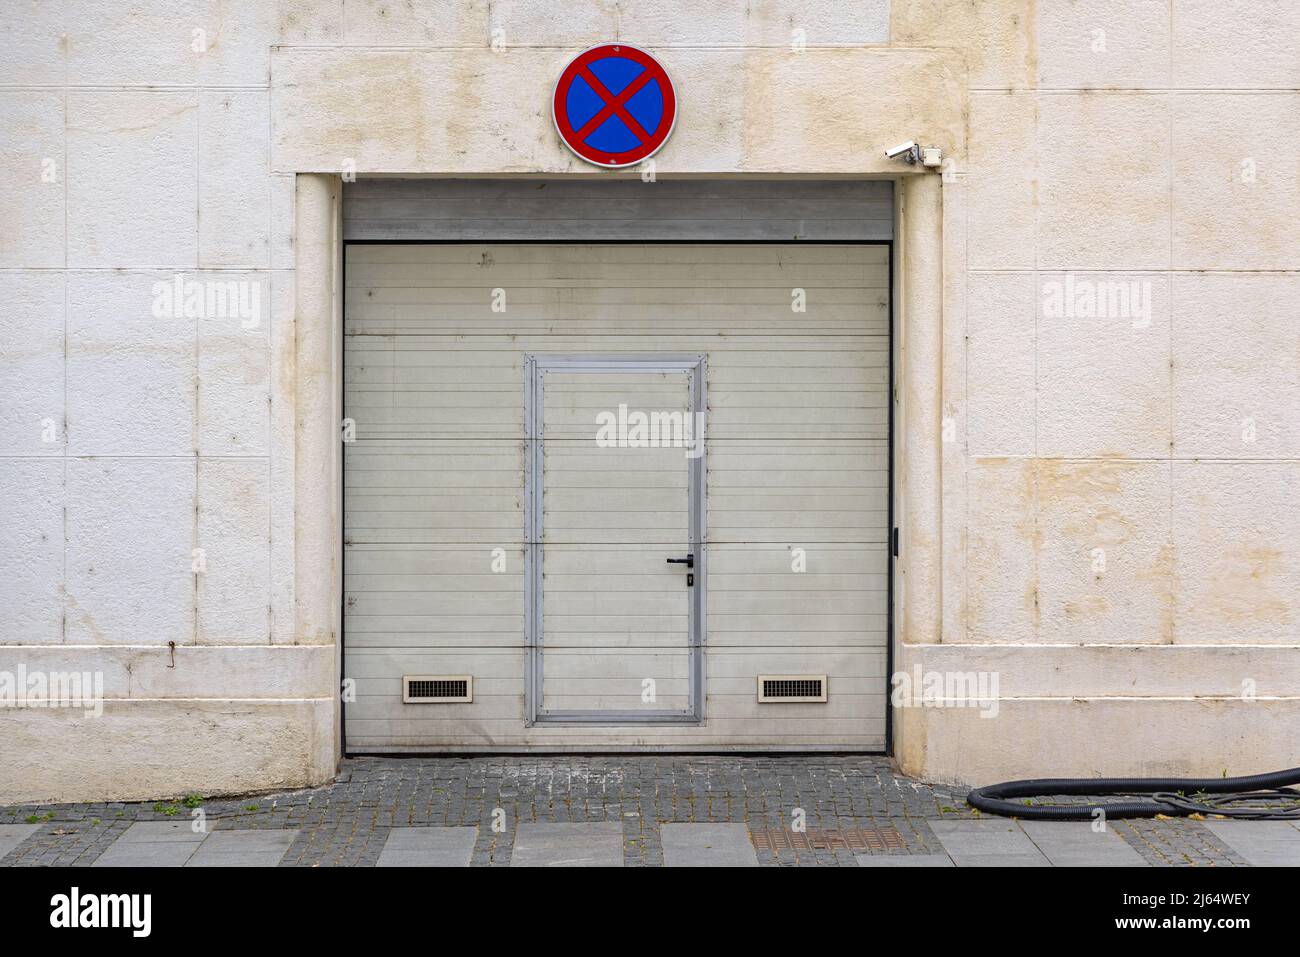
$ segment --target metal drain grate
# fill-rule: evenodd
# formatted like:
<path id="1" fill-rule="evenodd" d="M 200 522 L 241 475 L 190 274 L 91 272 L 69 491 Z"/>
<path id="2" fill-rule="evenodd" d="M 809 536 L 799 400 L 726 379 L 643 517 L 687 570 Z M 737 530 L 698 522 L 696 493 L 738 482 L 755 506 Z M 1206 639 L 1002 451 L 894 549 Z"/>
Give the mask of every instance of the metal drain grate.
<path id="1" fill-rule="evenodd" d="M 472 678 L 468 676 L 403 676 L 403 702 L 408 703 L 451 703 L 472 701 Z"/>
<path id="2" fill-rule="evenodd" d="M 751 840 L 755 849 L 775 853 L 785 850 L 813 850 L 842 848 L 855 851 L 872 851 L 905 850 L 906 846 L 899 832 L 893 828 L 854 828 L 821 829 L 810 828 L 805 831 L 775 828 L 750 829 Z"/>

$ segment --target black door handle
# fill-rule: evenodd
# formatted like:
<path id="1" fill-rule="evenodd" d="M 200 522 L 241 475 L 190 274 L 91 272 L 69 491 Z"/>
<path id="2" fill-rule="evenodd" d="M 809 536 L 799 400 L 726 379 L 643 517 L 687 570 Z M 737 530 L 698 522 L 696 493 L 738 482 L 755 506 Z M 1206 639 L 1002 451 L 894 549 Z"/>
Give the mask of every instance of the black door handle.
<path id="1" fill-rule="evenodd" d="M 684 559 L 680 558 L 672 558 L 666 559 L 667 564 L 668 563 L 684 564 L 689 569 L 694 569 L 694 554 L 688 554 Z"/>

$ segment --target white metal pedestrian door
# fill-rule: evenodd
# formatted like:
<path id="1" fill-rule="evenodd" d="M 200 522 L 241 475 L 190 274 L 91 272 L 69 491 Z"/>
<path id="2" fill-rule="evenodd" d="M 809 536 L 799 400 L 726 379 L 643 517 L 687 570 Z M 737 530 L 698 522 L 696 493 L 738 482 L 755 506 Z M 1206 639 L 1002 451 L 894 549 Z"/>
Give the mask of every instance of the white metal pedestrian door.
<path id="1" fill-rule="evenodd" d="M 887 700 L 889 419 L 889 245 L 847 243 L 457 243 L 348 245 L 346 252 L 343 415 L 355 422 L 355 440 L 344 444 L 344 675 L 356 692 L 344 709 L 349 752 L 563 749 L 884 750 Z"/>
<path id="2" fill-rule="evenodd" d="M 582 354 L 570 356 L 537 355 L 526 358 L 528 581 L 528 716 L 533 723 L 696 722 L 702 715 L 701 643 L 703 575 L 704 401 L 705 357 Z"/>

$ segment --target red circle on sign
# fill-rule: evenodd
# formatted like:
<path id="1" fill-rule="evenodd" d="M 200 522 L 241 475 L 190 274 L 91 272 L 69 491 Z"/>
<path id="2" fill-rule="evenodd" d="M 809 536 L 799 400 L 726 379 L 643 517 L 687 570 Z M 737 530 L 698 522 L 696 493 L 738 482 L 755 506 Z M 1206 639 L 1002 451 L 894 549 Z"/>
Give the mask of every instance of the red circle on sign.
<path id="1" fill-rule="evenodd" d="M 610 168 L 629 166 L 648 158 L 660 149 L 671 133 L 675 124 L 677 104 L 674 87 L 664 67 L 653 56 L 638 48 L 621 43 L 599 45 L 582 52 L 567 65 L 556 83 L 552 103 L 553 118 L 560 137 L 575 154 L 591 163 Z M 590 63 L 610 57 L 629 59 L 645 69 L 615 96 L 590 72 Z M 649 134 L 625 108 L 625 102 L 651 82 L 657 82 L 663 102 L 663 111 L 655 131 Z M 640 143 L 628 151 L 613 153 L 599 150 L 584 142 L 611 116 L 618 116 Z M 570 121 L 566 105 L 571 85 L 579 75 L 605 104 L 577 130 Z"/>

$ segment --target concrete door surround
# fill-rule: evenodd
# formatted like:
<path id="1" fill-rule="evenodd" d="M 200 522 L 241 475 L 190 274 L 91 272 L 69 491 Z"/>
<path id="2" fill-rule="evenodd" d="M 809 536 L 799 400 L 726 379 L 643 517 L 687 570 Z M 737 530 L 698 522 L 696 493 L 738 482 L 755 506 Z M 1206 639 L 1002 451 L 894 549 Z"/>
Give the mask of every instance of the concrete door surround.
<path id="1" fill-rule="evenodd" d="M 906 666 L 908 646 L 938 643 L 942 613 L 941 570 L 941 376 L 943 331 L 942 178 L 928 170 L 902 176 L 896 181 L 894 461 L 895 475 L 894 523 L 900 533 L 900 556 L 895 567 L 894 612 L 894 668 Z M 342 410 L 342 180 L 337 174 L 301 173 L 296 176 L 295 439 L 295 612 L 298 641 L 335 644 L 336 674 L 341 674 L 342 534 L 340 429 Z M 895 709 L 894 735 L 893 751 L 903 772 L 920 771 L 924 753 L 907 747 L 908 722 L 925 720 L 921 709 Z M 337 760 L 342 750 L 341 707 L 335 707 L 334 752 Z"/>

